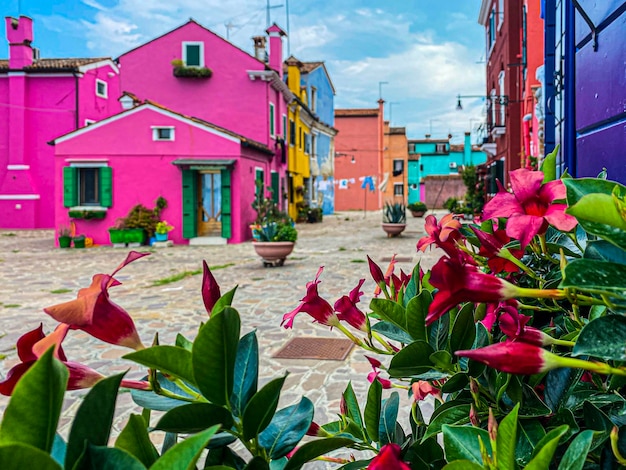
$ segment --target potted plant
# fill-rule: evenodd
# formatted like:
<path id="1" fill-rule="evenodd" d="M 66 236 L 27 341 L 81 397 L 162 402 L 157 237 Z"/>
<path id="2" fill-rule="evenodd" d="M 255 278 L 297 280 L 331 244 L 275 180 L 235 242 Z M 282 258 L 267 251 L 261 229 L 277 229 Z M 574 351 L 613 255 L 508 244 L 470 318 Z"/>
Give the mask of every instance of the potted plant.
<path id="1" fill-rule="evenodd" d="M 173 67 L 173 74 L 175 77 L 186 78 L 210 78 L 212 75 L 212 69 L 205 67 L 192 67 L 186 66 L 182 59 L 174 59 L 171 63 Z"/>
<path id="2" fill-rule="evenodd" d="M 155 233 L 155 237 L 156 241 L 168 241 L 168 233 L 174 229 L 173 225 L 169 225 L 167 221 L 160 221 L 156 224 Z"/>
<path id="3" fill-rule="evenodd" d="M 70 248 L 72 240 L 71 233 L 71 229 L 67 226 L 61 226 L 58 231 L 58 242 L 60 248 Z"/>
<path id="4" fill-rule="evenodd" d="M 416 201 L 418 202 L 414 202 L 407 205 L 408 210 L 412 213 L 413 217 L 423 217 L 427 210 L 427 208 L 426 204 L 420 201 Z"/>
<path id="5" fill-rule="evenodd" d="M 397 236 L 405 230 L 406 226 L 406 207 L 404 203 L 400 202 L 392 202 L 386 201 L 383 210 L 383 218 L 382 229 L 386 232 L 388 237 L 392 237 Z"/>
<path id="6" fill-rule="evenodd" d="M 85 243 L 86 239 L 85 235 L 81 235 L 83 234 L 73 237 L 73 243 L 75 248 L 85 248 Z"/>

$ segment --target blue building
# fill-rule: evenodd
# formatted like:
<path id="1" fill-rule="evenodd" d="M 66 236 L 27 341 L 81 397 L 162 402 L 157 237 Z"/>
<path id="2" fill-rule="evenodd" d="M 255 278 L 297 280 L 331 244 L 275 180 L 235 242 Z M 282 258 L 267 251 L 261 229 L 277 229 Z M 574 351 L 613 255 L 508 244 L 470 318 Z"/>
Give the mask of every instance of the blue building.
<path id="1" fill-rule="evenodd" d="M 310 140 L 307 144 L 310 149 L 310 176 L 305 184 L 307 193 L 304 198 L 312 208 L 321 207 L 324 214 L 334 214 L 334 171 L 333 167 L 334 143 L 334 138 L 337 132 L 334 128 L 334 100 L 335 90 L 334 86 L 323 61 L 309 62 L 301 62 L 291 56 L 286 62 L 297 61 L 300 74 L 300 83 L 306 97 L 306 104 L 313 117 L 307 123 L 311 131 Z"/>
<path id="2" fill-rule="evenodd" d="M 595 176 L 605 167 L 610 178 L 626 184 L 626 160 L 623 155 L 626 144 L 626 75 L 624 67 L 626 60 L 626 0 L 581 0 L 577 2 L 561 0 L 542 0 L 542 11 L 545 24 L 545 153 L 552 151 L 560 143 L 559 167 L 576 177 Z"/>

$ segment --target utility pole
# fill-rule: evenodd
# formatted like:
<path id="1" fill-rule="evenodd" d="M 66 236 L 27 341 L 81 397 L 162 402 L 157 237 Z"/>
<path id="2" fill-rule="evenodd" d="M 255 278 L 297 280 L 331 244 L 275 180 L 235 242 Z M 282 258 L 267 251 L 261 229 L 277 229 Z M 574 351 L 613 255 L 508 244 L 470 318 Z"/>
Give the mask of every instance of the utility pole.
<path id="1" fill-rule="evenodd" d="M 232 21 L 227 22 L 229 23 L 225 23 L 226 33 L 226 38 L 229 42 L 230 30 L 234 28 L 235 28 L 236 25 L 233 24 Z"/>

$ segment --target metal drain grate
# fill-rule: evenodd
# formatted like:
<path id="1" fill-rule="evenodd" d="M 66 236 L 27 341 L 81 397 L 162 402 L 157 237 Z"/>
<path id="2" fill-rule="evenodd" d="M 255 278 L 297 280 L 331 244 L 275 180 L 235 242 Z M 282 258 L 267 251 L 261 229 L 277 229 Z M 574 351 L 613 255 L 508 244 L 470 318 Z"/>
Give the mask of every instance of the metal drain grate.
<path id="1" fill-rule="evenodd" d="M 411 262 L 413 261 L 413 257 L 408 257 L 396 256 L 396 262 Z M 389 262 L 391 261 L 391 257 L 383 257 L 379 260 L 382 262 Z"/>
<path id="2" fill-rule="evenodd" d="M 348 339 L 314 338 L 294 338 L 272 357 L 278 358 L 293 359 L 310 359 L 333 360 L 344 361 L 351 350 L 355 343 Z"/>

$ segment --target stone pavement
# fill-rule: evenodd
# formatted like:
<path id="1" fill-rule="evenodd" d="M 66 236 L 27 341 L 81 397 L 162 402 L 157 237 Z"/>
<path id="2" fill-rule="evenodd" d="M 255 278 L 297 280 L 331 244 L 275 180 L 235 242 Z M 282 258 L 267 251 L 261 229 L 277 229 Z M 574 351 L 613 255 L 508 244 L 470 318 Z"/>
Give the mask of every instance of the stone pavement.
<path id="1" fill-rule="evenodd" d="M 302 313 L 297 316 L 292 331 L 280 327 L 282 315 L 296 307 L 304 294 L 306 283 L 313 279 L 319 266 L 325 266 L 319 289 L 320 295 L 331 303 L 351 290 L 362 277 L 366 279 L 360 306 L 366 311 L 375 286 L 367 269 L 366 254 L 373 258 L 385 270 L 390 256 L 396 253 L 400 259 L 396 267 L 410 272 L 418 260 L 427 269 L 441 256 L 438 252 L 416 253 L 416 243 L 423 234 L 424 218 L 407 217 L 407 230 L 398 238 L 387 238 L 381 227 L 381 216 L 379 212 L 346 212 L 324 217 L 322 224 L 298 224 L 299 238 L 295 250 L 282 267 L 264 268 L 250 243 L 222 246 L 182 246 L 153 250 L 152 255 L 130 264 L 116 278 L 124 284 L 110 290 L 112 300 L 126 309 L 134 319 L 143 342 L 148 345 L 157 331 L 162 344 L 172 344 L 178 331 L 191 339 L 206 316 L 200 293 L 202 275 L 193 275 L 171 284 L 153 287 L 152 282 L 183 272 L 200 270 L 203 258 L 212 267 L 230 265 L 213 271 L 223 293 L 239 285 L 233 304 L 242 317 L 242 334 L 256 328 L 260 350 L 260 385 L 289 371 L 279 407 L 292 404 L 305 394 L 316 406 L 315 421 L 321 424 L 333 420 L 338 411 L 341 394 L 350 380 L 358 397 L 364 402 L 368 385 L 366 378 L 371 369 L 361 350 L 354 348 L 345 361 L 279 359 L 271 357 L 294 336 L 343 337 L 341 333 L 313 323 L 309 316 Z M 18 361 L 14 345 L 19 336 L 43 322 L 45 332 L 49 333 L 56 324 L 42 311 L 45 307 L 73 299 L 80 288 L 88 286 L 94 273 L 110 273 L 126 256 L 126 250 L 107 247 L 62 250 L 54 248 L 53 231 L 0 231 L 0 352 L 7 357 L 0 362 L 1 377 Z M 140 378 L 145 372 L 120 358 L 129 351 L 105 344 L 79 331 L 71 331 L 63 344 L 69 360 L 83 363 L 107 375 L 132 368 L 126 378 Z M 122 429 L 130 413 L 138 411 L 127 392 L 119 396 L 114 429 L 115 435 Z M 70 418 L 75 412 L 85 391 L 67 392 L 60 428 L 62 434 L 67 435 Z M 0 395 L 0 411 L 4 410 L 9 399 Z"/>

